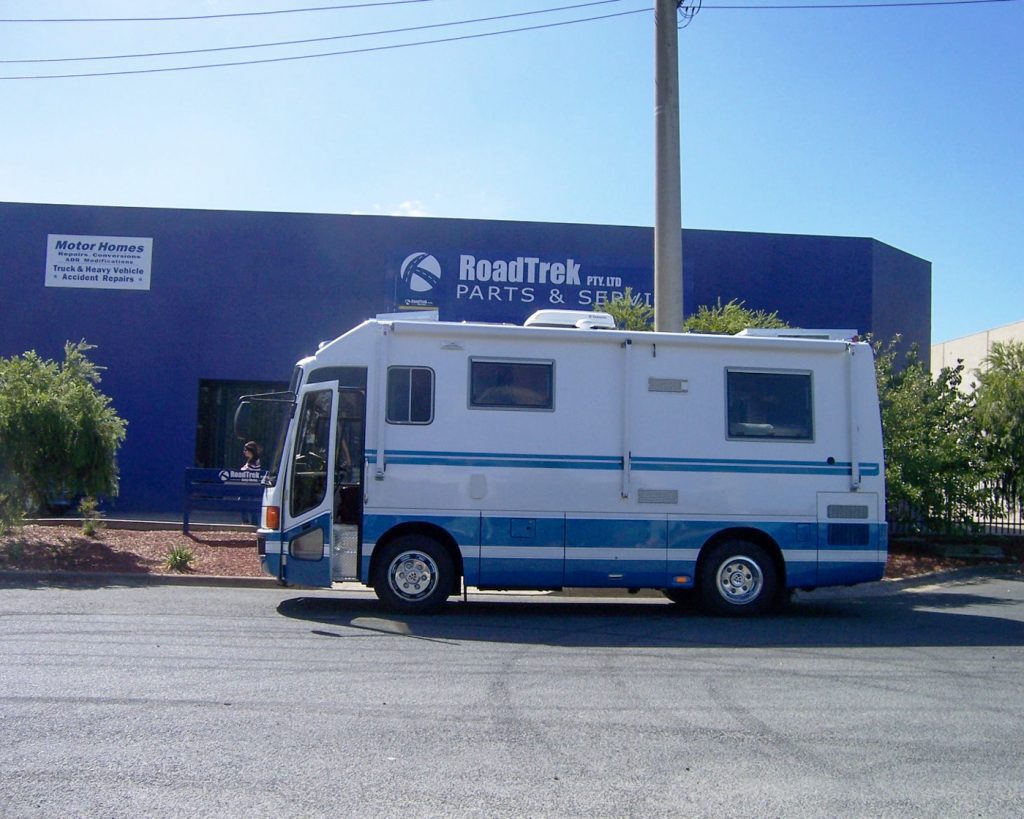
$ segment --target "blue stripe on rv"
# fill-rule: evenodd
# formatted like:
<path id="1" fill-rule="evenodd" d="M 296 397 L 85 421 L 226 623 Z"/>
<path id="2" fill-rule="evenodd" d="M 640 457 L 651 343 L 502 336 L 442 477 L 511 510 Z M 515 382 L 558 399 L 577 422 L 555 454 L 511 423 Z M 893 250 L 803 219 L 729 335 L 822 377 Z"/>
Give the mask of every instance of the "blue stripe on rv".
<path id="1" fill-rule="evenodd" d="M 450 533 L 461 549 L 466 585 L 501 588 L 606 587 L 685 587 L 693 584 L 700 548 L 714 535 L 726 529 L 740 527 L 764 532 L 780 546 L 786 566 L 786 582 L 789 587 L 841 584 L 880 579 L 885 566 L 886 524 L 860 524 L 867 528 L 867 543 L 828 544 L 825 527 L 813 522 L 702 521 L 671 520 L 666 517 L 642 519 L 601 519 L 582 517 L 511 515 L 419 516 L 365 514 L 362 580 L 368 583 L 372 545 L 387 532 L 399 524 L 425 521 Z"/>
<path id="2" fill-rule="evenodd" d="M 384 450 L 388 464 L 463 467 L 490 467 L 552 469 L 621 470 L 623 466 L 622 456 L 583 456 L 548 454 L 524 454 L 391 450 Z M 762 474 L 849 475 L 853 472 L 851 462 L 834 462 L 782 460 L 673 458 L 632 456 L 630 468 L 634 471 L 667 472 L 704 472 Z M 880 464 L 876 462 L 860 462 L 861 475 L 871 477 L 880 475 Z M 376 450 L 369 449 L 365 456 L 372 462 L 376 457 Z"/>

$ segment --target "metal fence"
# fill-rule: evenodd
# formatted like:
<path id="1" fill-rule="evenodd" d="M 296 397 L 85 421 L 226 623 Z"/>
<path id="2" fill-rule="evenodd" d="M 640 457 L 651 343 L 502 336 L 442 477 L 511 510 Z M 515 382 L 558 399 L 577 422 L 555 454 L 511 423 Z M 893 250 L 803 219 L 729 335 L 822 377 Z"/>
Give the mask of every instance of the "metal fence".
<path id="1" fill-rule="evenodd" d="M 932 510 L 929 515 L 907 504 L 891 504 L 888 510 L 889 531 L 892 536 L 911 535 L 929 535 L 977 537 L 1024 537 L 1024 504 L 1019 497 L 1005 493 L 999 485 L 987 486 L 988 496 L 984 509 L 966 509 L 961 506 L 952 505 L 944 510 Z"/>

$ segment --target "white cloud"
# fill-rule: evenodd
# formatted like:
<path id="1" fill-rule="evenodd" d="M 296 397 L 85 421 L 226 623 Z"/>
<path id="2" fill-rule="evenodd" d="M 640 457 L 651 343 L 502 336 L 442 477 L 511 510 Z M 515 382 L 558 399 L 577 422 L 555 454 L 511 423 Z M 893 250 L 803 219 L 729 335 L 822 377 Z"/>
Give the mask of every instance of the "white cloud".
<path id="1" fill-rule="evenodd" d="M 399 205 L 397 209 L 390 214 L 396 216 L 403 216 L 420 217 L 427 216 L 428 214 L 423 203 L 417 200 L 406 200 Z"/>

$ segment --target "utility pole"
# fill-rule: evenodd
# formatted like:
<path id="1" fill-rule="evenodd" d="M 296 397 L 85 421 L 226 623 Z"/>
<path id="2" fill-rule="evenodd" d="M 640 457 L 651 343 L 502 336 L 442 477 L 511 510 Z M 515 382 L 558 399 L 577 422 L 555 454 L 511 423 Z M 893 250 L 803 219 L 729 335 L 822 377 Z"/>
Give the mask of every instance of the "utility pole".
<path id="1" fill-rule="evenodd" d="M 654 279 L 655 307 L 654 330 L 665 332 L 679 332 L 682 328 L 683 305 L 682 231 L 681 212 L 677 11 L 682 0 L 656 0 L 655 17 L 655 98 L 655 174 Z"/>

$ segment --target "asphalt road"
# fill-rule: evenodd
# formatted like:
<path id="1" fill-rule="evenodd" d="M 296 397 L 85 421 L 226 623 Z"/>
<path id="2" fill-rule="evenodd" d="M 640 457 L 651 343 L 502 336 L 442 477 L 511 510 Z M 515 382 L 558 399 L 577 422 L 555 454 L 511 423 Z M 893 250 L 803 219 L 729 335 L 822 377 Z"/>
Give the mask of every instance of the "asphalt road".
<path id="1" fill-rule="evenodd" d="M 932 586 L 880 586 L 800 595 L 784 615 L 749 622 L 690 614 L 654 599 L 588 601 L 577 598 L 473 596 L 434 617 L 399 618 L 382 612 L 368 593 L 168 586 L 0 584 L 0 816 L 758 816 L 1021 816 L 1024 806 L 1024 576 L 995 576 Z"/>

